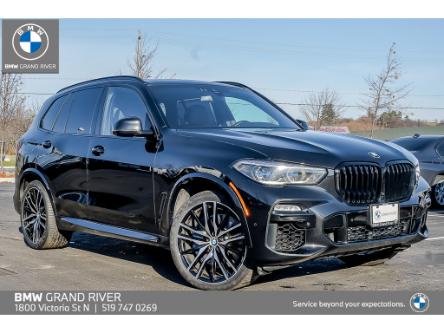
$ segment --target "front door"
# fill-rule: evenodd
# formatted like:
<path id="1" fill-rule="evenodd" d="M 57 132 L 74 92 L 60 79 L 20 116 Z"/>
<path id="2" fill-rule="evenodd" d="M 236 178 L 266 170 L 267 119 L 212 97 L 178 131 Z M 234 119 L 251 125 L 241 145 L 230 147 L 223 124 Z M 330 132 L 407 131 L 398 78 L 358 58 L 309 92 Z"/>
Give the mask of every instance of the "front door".
<path id="1" fill-rule="evenodd" d="M 150 232 L 155 232 L 154 224 L 155 220 L 153 204 L 153 173 L 152 167 L 154 160 L 155 152 L 152 148 L 152 143 L 145 138 L 135 137 L 126 138 L 113 135 L 114 126 L 119 119 L 136 117 L 140 119 L 145 130 L 151 128 L 147 105 L 143 97 L 136 88 L 125 86 L 111 86 L 106 89 L 103 110 L 96 129 L 96 134 L 90 141 L 88 155 L 88 188 L 89 196 L 88 219 L 102 223 L 120 227 Z"/>

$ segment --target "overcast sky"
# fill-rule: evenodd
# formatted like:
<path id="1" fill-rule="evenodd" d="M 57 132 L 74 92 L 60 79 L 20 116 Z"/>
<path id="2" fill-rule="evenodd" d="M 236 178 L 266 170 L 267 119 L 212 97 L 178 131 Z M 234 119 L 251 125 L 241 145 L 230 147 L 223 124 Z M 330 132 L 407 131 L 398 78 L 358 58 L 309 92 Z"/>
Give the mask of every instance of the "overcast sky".
<path id="1" fill-rule="evenodd" d="M 412 92 L 404 106 L 442 109 L 409 110 L 417 117 L 429 119 L 444 119 L 444 45 L 443 41 L 444 20 L 286 20 L 115 20 L 60 20 L 60 75 L 37 74 L 24 76 L 24 93 L 53 93 L 64 86 L 87 79 L 110 75 L 129 73 L 128 62 L 133 52 L 137 31 L 140 30 L 160 46 L 154 66 L 159 69 L 167 66 L 168 72 L 182 79 L 225 80 L 239 81 L 250 85 L 277 102 L 303 103 L 309 92 L 328 88 L 335 89 L 340 96 L 343 104 L 352 105 L 360 104 L 367 89 L 364 78 L 381 70 L 388 50 L 392 42 L 396 42 L 403 70 L 400 83 L 411 84 Z M 365 112 L 357 108 L 348 108 L 345 116 L 361 116 Z M 298 107 L 285 106 L 286 110 L 299 117 Z M 32 96 L 39 101 L 46 96 Z"/>

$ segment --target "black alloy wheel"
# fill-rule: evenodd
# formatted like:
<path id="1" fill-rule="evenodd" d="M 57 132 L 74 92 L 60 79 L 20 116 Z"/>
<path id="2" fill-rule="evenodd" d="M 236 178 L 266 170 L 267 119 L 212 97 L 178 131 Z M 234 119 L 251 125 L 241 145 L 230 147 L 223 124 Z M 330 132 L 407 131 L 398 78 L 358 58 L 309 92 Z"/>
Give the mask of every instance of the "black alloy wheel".
<path id="1" fill-rule="evenodd" d="M 40 181 L 34 180 L 26 185 L 21 200 L 21 230 L 26 244 L 33 249 L 41 249 L 60 248 L 69 244 L 72 232 L 66 231 L 59 231 L 56 217 L 50 197 L 47 190 Z"/>
<path id="2" fill-rule="evenodd" d="M 48 217 L 43 195 L 39 188 L 35 186 L 28 188 L 23 198 L 22 217 L 22 228 L 23 234 L 28 243 L 30 243 L 37 247 L 42 243 L 47 227 L 47 219 Z"/>
<path id="3" fill-rule="evenodd" d="M 245 236 L 242 231 L 242 226 L 240 221 L 236 214 L 226 205 L 214 201 L 212 202 L 205 202 L 191 209 L 180 224 L 178 239 L 178 245 L 181 252 L 182 260 L 188 271 L 195 276 L 195 278 L 203 282 L 210 283 L 220 283 L 228 280 L 238 272 L 245 260 L 247 249 Z"/>
<path id="4" fill-rule="evenodd" d="M 200 289 L 221 290 L 238 288 L 252 282 L 253 278 L 252 270 L 245 266 L 248 249 L 248 242 L 244 226 L 238 215 L 227 205 L 221 202 L 212 192 L 206 191 L 191 197 L 189 201 L 176 216 L 171 230 L 170 245 L 175 264 L 182 276 L 192 285 Z"/>

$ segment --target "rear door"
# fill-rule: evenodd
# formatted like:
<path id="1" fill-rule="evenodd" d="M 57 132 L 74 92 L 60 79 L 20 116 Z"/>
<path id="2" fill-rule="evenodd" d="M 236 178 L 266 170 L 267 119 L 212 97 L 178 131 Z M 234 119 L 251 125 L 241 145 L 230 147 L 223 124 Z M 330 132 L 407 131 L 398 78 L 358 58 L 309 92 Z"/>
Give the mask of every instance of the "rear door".
<path id="1" fill-rule="evenodd" d="M 77 217 L 81 218 L 88 199 L 87 178 L 87 156 L 90 137 L 93 129 L 93 121 L 103 89 L 98 87 L 79 90 L 66 95 L 55 101 L 43 119 L 41 125 L 43 130 L 51 133 L 42 145 L 46 152 L 39 157 L 39 164 L 45 169 L 45 173 L 49 179 L 54 193 L 57 210 L 60 216 Z"/>
<path id="2" fill-rule="evenodd" d="M 155 212 L 153 206 L 153 164 L 156 151 L 152 144 L 144 138 L 136 137 L 118 137 L 112 134 L 117 121 L 124 118 L 136 117 L 140 119 L 145 130 L 151 128 L 149 109 L 142 93 L 135 87 L 123 85 L 121 86 L 110 86 L 106 88 L 103 106 L 101 110 L 95 135 L 89 143 L 88 156 L 88 181 L 89 197 L 88 218 L 94 221 L 115 226 L 143 231 L 154 232 Z"/>

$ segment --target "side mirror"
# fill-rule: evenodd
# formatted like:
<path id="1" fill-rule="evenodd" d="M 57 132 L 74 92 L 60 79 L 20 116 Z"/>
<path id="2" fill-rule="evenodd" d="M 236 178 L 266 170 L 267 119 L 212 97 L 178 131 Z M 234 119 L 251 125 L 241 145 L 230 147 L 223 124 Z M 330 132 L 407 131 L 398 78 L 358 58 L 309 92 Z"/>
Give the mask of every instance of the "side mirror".
<path id="1" fill-rule="evenodd" d="M 114 135 L 124 137 L 143 137 L 147 138 L 151 137 L 155 134 L 152 130 L 144 131 L 142 129 L 142 124 L 139 118 L 133 117 L 135 118 L 125 118 L 118 121 L 115 125 L 113 132 Z"/>
<path id="2" fill-rule="evenodd" d="M 296 118 L 296 122 L 301 126 L 303 130 L 309 130 L 309 126 L 307 122 L 303 120 L 297 119 Z"/>

